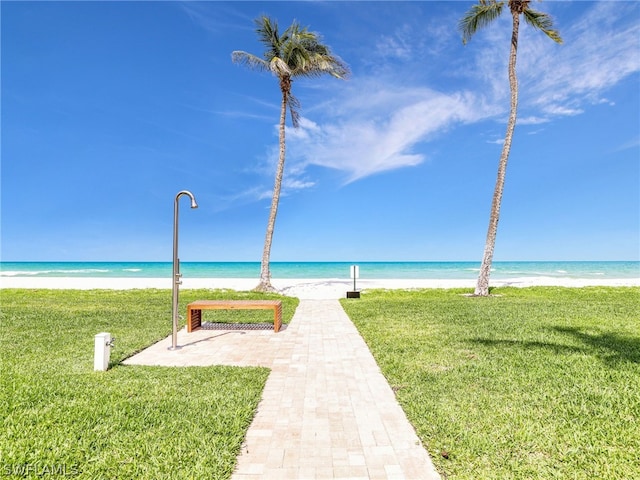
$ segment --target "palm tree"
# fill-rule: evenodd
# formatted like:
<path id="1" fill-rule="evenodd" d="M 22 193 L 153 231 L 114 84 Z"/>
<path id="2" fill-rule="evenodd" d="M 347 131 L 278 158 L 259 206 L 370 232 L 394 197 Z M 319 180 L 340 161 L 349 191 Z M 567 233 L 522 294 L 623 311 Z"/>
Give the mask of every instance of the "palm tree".
<path id="1" fill-rule="evenodd" d="M 292 94 L 292 81 L 298 77 L 315 77 L 327 74 L 340 79 L 346 78 L 349 73 L 348 68 L 339 57 L 333 55 L 328 46 L 322 44 L 317 33 L 307 31 L 307 27 L 302 28 L 296 20 L 280 36 L 276 21 L 264 15 L 255 20 L 257 33 L 260 41 L 266 48 L 262 58 L 243 51 L 232 51 L 232 61 L 260 71 L 270 72 L 277 77 L 282 95 L 279 126 L 279 156 L 261 264 L 260 281 L 255 290 L 262 291 L 275 291 L 271 284 L 270 261 L 270 254 L 283 176 L 285 159 L 285 125 L 287 108 L 289 109 L 293 126 L 297 128 L 299 124 L 299 102 Z"/>
<path id="2" fill-rule="evenodd" d="M 553 25 L 551 17 L 546 14 L 530 9 L 530 0 L 508 0 L 508 4 L 512 17 L 512 29 L 511 44 L 508 71 L 511 97 L 509 114 L 505 138 L 500 158 L 496 183 L 493 198 L 483 258 L 475 292 L 476 296 L 489 296 L 489 279 L 495 244 L 507 164 L 517 117 L 518 89 L 516 73 L 516 64 L 520 15 L 524 16 L 526 23 L 540 30 L 557 43 L 563 43 L 558 31 L 552 29 Z M 505 1 L 493 0 L 479 0 L 478 4 L 474 5 L 459 22 L 459 28 L 463 37 L 463 43 L 467 43 L 477 30 L 486 26 L 501 15 Z"/>

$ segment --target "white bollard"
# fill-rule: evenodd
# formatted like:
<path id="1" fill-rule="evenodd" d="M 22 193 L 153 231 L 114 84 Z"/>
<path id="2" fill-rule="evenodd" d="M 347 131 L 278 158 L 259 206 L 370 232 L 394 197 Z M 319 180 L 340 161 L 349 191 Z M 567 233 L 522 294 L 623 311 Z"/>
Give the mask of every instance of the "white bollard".
<path id="1" fill-rule="evenodd" d="M 106 332 L 95 334 L 95 342 L 94 365 L 94 371 L 105 371 L 108 369 L 110 358 L 110 351 L 112 343 L 111 334 Z"/>
<path id="2" fill-rule="evenodd" d="M 357 265 L 352 265 L 350 268 L 350 275 L 353 280 L 353 291 L 347 291 L 347 298 L 360 298 L 360 293 L 356 288 L 356 281 L 359 277 L 359 266 Z"/>

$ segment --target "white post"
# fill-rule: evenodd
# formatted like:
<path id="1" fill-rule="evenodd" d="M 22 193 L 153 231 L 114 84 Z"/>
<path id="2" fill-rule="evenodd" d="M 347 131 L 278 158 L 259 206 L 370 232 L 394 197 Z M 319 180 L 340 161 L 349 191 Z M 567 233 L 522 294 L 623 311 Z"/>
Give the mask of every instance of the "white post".
<path id="1" fill-rule="evenodd" d="M 354 291 L 356 291 L 356 279 L 359 278 L 359 266 L 357 265 L 352 265 L 351 268 L 351 278 L 353 278 L 354 282 Z"/>
<path id="2" fill-rule="evenodd" d="M 105 371 L 108 369 L 110 358 L 110 350 L 112 341 L 111 338 L 111 333 L 103 332 L 95 335 L 94 371 Z"/>
<path id="3" fill-rule="evenodd" d="M 347 298 L 360 298 L 360 292 L 357 291 L 356 286 L 356 279 L 359 278 L 359 266 L 357 265 L 352 265 L 350 268 L 350 274 L 352 279 L 353 277 L 353 291 L 348 291 L 347 294 Z"/>

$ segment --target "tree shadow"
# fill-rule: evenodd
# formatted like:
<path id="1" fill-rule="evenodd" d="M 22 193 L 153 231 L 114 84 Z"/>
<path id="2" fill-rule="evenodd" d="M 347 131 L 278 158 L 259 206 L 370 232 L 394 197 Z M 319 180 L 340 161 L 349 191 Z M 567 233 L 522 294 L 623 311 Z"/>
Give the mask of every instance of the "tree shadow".
<path id="1" fill-rule="evenodd" d="M 610 366 L 615 366 L 621 362 L 640 363 L 640 337 L 634 336 L 627 336 L 615 333 L 608 333 L 592 334 L 586 333 L 575 327 L 551 327 L 553 331 L 570 336 L 580 341 L 584 346 L 574 346 L 557 343 L 534 341 L 475 338 L 469 340 L 475 343 L 491 347 L 513 347 L 523 349 L 545 349 L 557 354 L 576 353 L 589 354 L 595 356 Z"/>
<path id="2" fill-rule="evenodd" d="M 554 343 L 535 341 L 513 340 L 489 339 L 475 338 L 470 340 L 475 343 L 491 347 L 516 347 L 522 349 L 545 349 L 557 354 L 564 353 L 583 353 L 586 349 L 579 347 Z"/>
<path id="3" fill-rule="evenodd" d="M 615 333 L 608 333 L 592 334 L 586 333 L 575 327 L 553 327 L 553 330 L 557 332 L 570 335 L 584 344 L 590 347 L 591 350 L 604 361 L 609 364 L 616 364 L 620 362 L 627 362 L 640 363 L 640 337 L 623 335 Z"/>

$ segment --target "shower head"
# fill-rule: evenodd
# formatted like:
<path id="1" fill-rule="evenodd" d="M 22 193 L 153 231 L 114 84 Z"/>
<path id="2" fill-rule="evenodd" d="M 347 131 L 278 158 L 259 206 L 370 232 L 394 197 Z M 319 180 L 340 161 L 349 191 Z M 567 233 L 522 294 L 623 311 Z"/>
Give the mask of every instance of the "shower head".
<path id="1" fill-rule="evenodd" d="M 193 209 L 198 208 L 198 205 L 193 194 L 190 191 L 184 190 L 178 193 L 176 197 L 176 201 L 178 200 L 180 196 L 185 195 L 189 196 L 191 201 L 191 208 Z"/>

